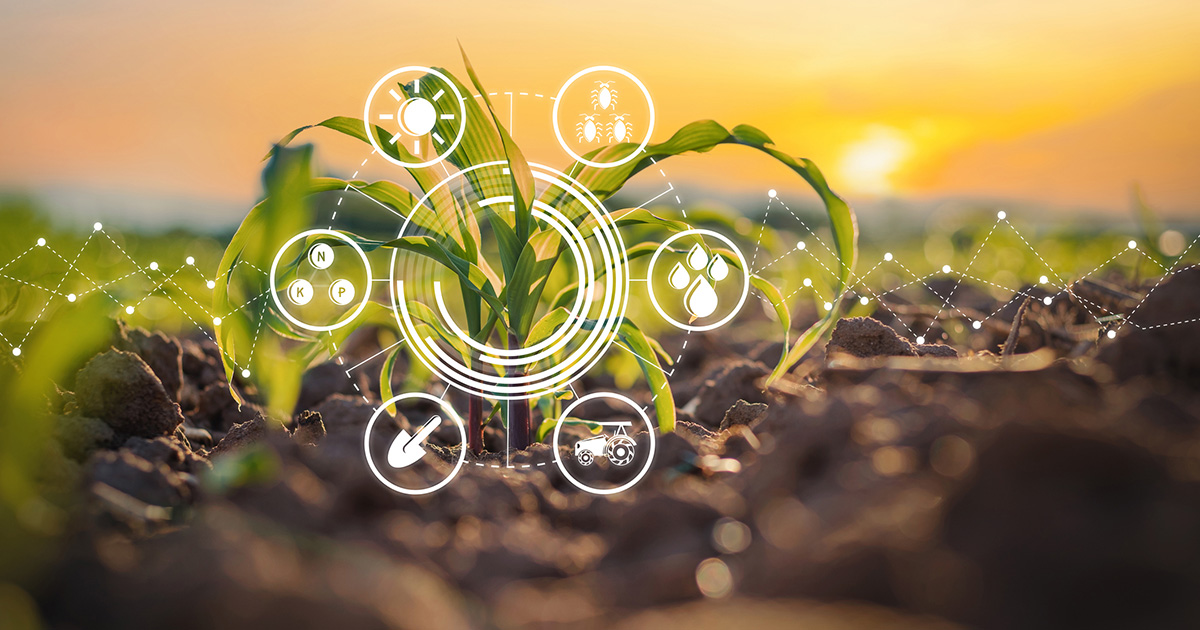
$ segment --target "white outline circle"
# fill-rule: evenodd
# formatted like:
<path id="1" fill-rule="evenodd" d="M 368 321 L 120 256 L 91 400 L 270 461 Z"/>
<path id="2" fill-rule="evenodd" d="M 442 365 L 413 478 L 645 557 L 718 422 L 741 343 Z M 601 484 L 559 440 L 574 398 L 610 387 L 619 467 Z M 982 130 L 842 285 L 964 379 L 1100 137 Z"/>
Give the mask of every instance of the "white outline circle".
<path id="1" fill-rule="evenodd" d="M 389 286 L 394 316 L 420 361 L 443 381 L 465 392 L 493 400 L 516 400 L 533 398 L 564 388 L 596 364 L 612 344 L 627 309 L 630 291 L 627 250 L 611 215 L 591 191 L 567 175 L 543 165 L 530 163 L 535 179 L 550 183 L 569 193 L 601 220 L 593 232 L 603 235 L 601 250 L 610 269 L 605 275 L 606 281 L 614 290 L 605 292 L 605 302 L 612 300 L 611 313 L 604 313 L 604 326 L 594 328 L 581 348 L 585 353 L 578 359 L 570 360 L 538 373 L 521 377 L 483 375 L 456 362 L 447 362 L 445 366 L 441 365 L 435 350 L 426 349 L 419 339 L 413 339 L 406 311 L 397 295 L 398 284 L 405 282 L 396 278 L 399 250 L 392 252 Z M 477 165 L 450 175 L 428 191 L 412 208 L 398 235 L 403 236 L 413 222 L 413 217 L 440 188 L 476 169 L 508 164 L 504 160 Z"/>
<path id="2" fill-rule="evenodd" d="M 392 163 L 405 168 L 422 168 L 434 165 L 443 160 L 458 147 L 464 135 L 466 127 L 466 107 L 464 98 L 458 89 L 456 84 L 445 75 L 431 68 L 423 66 L 407 66 L 392 71 L 380 79 L 371 90 L 368 95 L 364 110 L 363 122 L 368 140 L 373 147 L 380 156 Z M 390 79 L 399 74 L 416 71 L 432 75 L 440 79 L 449 86 L 457 100 L 459 112 L 459 130 L 454 140 L 446 150 L 439 152 L 435 158 L 424 162 L 410 163 L 391 157 L 380 146 L 374 134 L 374 125 L 370 119 L 371 105 L 379 89 Z"/>
<path id="3" fill-rule="evenodd" d="M 317 332 L 327 332 L 343 327 L 358 317 L 365 307 L 371 293 L 370 288 L 373 284 L 373 280 L 370 263 L 364 251 L 350 238 L 339 232 L 326 229 L 312 229 L 298 234 L 289 239 L 277 252 L 272 263 L 269 276 L 271 295 L 276 306 L 288 321 L 306 330 Z M 317 326 L 306 323 L 300 320 L 287 311 L 280 300 L 275 276 L 279 262 L 283 253 L 297 241 L 311 235 L 321 235 L 334 237 L 347 243 L 357 252 L 364 266 L 366 274 L 366 286 L 358 306 L 348 317 L 344 317 L 337 323 L 327 326 Z"/>
<path id="4" fill-rule="evenodd" d="M 467 438 L 464 424 L 452 407 L 444 400 L 422 392 L 413 392 L 396 396 L 382 403 L 373 414 L 366 427 L 363 443 L 365 457 L 369 468 L 379 481 L 389 488 L 399 493 L 414 496 L 430 494 L 448 485 L 459 472 L 465 461 L 467 450 Z M 424 399 L 436 403 L 453 420 L 459 429 L 461 441 L 461 446 L 459 458 L 454 468 L 447 477 L 440 482 L 428 488 L 416 490 L 400 486 L 386 479 L 378 470 L 371 455 L 370 444 L 371 432 L 376 421 L 386 408 L 400 401 L 414 398 Z"/>
<path id="5" fill-rule="evenodd" d="M 554 455 L 555 463 L 564 477 L 576 487 L 586 492 L 599 495 L 613 495 L 629 489 L 639 482 L 649 471 L 653 464 L 656 445 L 656 438 L 655 434 L 658 428 L 652 424 L 644 410 L 632 400 L 621 394 L 606 392 L 595 392 L 577 399 L 564 409 L 556 424 L 551 445 Z M 620 486 L 607 489 L 594 488 L 583 483 L 574 478 L 567 470 L 561 458 L 561 451 L 559 447 L 559 437 L 564 421 L 575 407 L 585 402 L 602 398 L 619 400 L 626 403 L 638 413 L 644 422 L 649 436 L 649 452 L 646 462 L 636 476 L 631 480 Z"/>
<path id="6" fill-rule="evenodd" d="M 667 322 L 681 329 L 696 332 L 702 332 L 712 330 L 729 322 L 739 313 L 745 302 L 748 295 L 750 273 L 747 262 L 739 248 L 727 237 L 717 232 L 701 228 L 694 228 L 673 235 L 661 243 L 653 255 L 647 269 L 647 288 L 652 305 Z M 680 322 L 668 315 L 660 305 L 654 291 L 653 274 L 655 266 L 660 256 L 671 242 L 683 237 L 696 234 L 713 237 L 725 243 L 737 256 L 741 264 L 743 279 L 743 287 L 741 295 L 737 304 L 731 312 L 719 321 L 712 324 L 701 326 L 694 326 Z"/>
<path id="7" fill-rule="evenodd" d="M 655 112 L 653 103 L 650 93 L 643 83 L 630 72 L 614 66 L 602 66 L 592 67 L 579 71 L 564 83 L 554 100 L 552 112 L 552 123 L 555 135 L 561 147 L 576 161 L 597 168 L 611 168 L 623 165 L 643 153 L 648 144 L 654 128 L 655 120 Z M 564 95 L 570 85 L 584 75 L 590 73 L 599 71 L 615 72 L 633 81 L 640 89 L 645 97 L 649 111 L 649 119 L 644 138 L 636 150 L 620 160 L 613 162 L 595 162 L 584 158 L 573 151 L 567 144 L 561 133 L 559 126 L 559 106 Z"/>

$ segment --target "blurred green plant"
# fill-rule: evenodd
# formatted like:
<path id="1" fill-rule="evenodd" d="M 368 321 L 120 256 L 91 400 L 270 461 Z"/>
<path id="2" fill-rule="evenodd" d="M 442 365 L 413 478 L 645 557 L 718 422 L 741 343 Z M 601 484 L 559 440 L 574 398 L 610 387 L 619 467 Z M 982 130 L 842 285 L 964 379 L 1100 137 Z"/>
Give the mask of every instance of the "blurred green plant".
<path id="1" fill-rule="evenodd" d="M 462 59 L 479 99 L 466 97 L 467 127 L 459 146 L 446 160 L 462 171 L 475 167 L 469 181 L 484 194 L 512 195 L 514 213 L 486 216 L 492 236 L 497 240 L 502 269 L 495 271 L 481 255 L 481 231 L 473 213 L 460 210 L 449 195 L 433 195 L 429 201 L 447 216 L 459 216 L 458 225 L 441 227 L 444 238 L 411 235 L 382 242 L 345 230 L 365 251 L 400 250 L 428 258 L 457 276 L 466 312 L 466 333 L 480 343 L 496 336 L 508 347 L 521 347 L 544 338 L 564 323 L 576 286 L 568 283 L 553 293 L 546 293 L 555 267 L 567 246 L 554 230 L 539 226 L 531 211 L 535 197 L 553 206 L 556 198 L 537 195 L 530 166 L 497 115 L 465 52 Z M 336 117 L 291 132 L 271 151 L 264 175 L 265 198 L 251 210 L 230 243 L 221 262 L 214 302 L 216 312 L 236 311 L 238 305 L 261 300 L 262 308 L 241 309 L 217 326 L 230 382 L 239 379 L 233 357 L 255 356 L 269 368 L 256 370 L 255 380 L 273 413 L 289 416 L 296 399 L 301 375 L 320 354 L 335 355 L 338 345 L 356 326 L 373 325 L 403 336 L 383 306 L 372 302 L 356 324 L 315 336 L 289 324 L 266 296 L 269 280 L 261 273 L 283 241 L 311 225 L 313 194 L 353 187 L 402 216 L 410 214 L 420 196 L 391 181 L 349 181 L 311 177 L 311 147 L 287 148 L 288 144 L 308 128 L 323 127 L 369 143 L 366 125 L 358 118 Z M 567 170 L 602 202 L 611 198 L 634 176 L 657 161 L 687 153 L 703 153 L 723 144 L 753 147 L 789 167 L 816 191 L 829 217 L 837 264 L 835 306 L 793 341 L 790 312 L 780 291 L 767 279 L 751 274 L 751 284 L 772 306 L 782 330 L 784 349 L 767 382 L 778 380 L 829 330 L 841 311 L 841 297 L 855 265 L 858 229 L 853 211 L 829 186 L 813 162 L 772 149 L 769 136 L 744 124 L 729 130 L 710 120 L 685 125 L 663 143 L 648 145 L 637 157 L 619 167 L 603 169 L 577 164 Z M 660 361 L 671 361 L 658 343 L 627 318 L 619 327 L 616 341 L 643 359 L 638 363 L 655 397 L 655 409 L 660 430 L 674 430 L 676 408 Z M 511 446 L 523 449 L 534 437 L 530 401 L 496 402 L 487 418 L 500 414 L 509 430 Z M 420 333 L 438 337 L 470 360 L 464 343 L 440 325 L 429 306 L 407 301 Z M 645 225 L 677 233 L 692 226 L 660 217 L 642 208 L 630 208 L 610 213 L 617 227 Z M 472 396 L 467 413 L 470 448 L 482 450 L 483 401 Z M 409 366 L 419 363 L 407 343 L 386 357 L 380 379 L 383 398 L 391 398 L 392 373 L 400 352 L 409 352 Z M 583 157 L 610 163 L 639 150 L 635 144 L 623 143 L 598 149 Z M 432 168 L 409 168 L 409 173 L 422 193 L 432 192 L 442 179 Z M 403 147 L 387 142 L 391 134 L 372 124 L 377 145 L 397 160 L 414 161 Z M 556 418 L 563 392 L 538 401 L 545 418 Z M 655 243 L 643 243 L 627 248 L 631 259 L 653 254 Z M 739 268 L 738 256 L 725 249 L 709 250 Z M 453 123 L 440 121 L 435 129 L 444 137 L 454 137 Z M 290 340 L 286 344 L 260 333 L 265 327 Z M 259 270 L 259 274 L 234 275 L 242 264 Z M 464 93 L 466 89 L 449 71 L 438 69 Z M 397 84 L 396 88 L 411 96 L 412 85 Z"/>

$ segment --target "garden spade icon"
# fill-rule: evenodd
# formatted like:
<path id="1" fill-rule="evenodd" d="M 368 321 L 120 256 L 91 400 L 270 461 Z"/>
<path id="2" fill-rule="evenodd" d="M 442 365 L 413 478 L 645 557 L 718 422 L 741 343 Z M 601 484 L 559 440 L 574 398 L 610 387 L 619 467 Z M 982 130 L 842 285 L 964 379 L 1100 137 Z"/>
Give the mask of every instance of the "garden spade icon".
<path id="1" fill-rule="evenodd" d="M 387 463 L 394 468 L 405 468 L 418 462 L 426 453 L 422 443 L 440 426 L 442 419 L 436 415 L 431 418 L 411 436 L 406 430 L 402 430 L 393 441 L 389 448 L 387 455 Z"/>

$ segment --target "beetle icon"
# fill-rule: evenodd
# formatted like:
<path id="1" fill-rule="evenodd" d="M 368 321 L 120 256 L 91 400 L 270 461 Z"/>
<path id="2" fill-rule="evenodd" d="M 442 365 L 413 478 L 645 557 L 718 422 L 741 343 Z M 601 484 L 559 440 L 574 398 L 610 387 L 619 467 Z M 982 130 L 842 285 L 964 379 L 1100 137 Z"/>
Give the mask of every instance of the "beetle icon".
<path id="1" fill-rule="evenodd" d="M 602 110 L 607 110 L 611 105 L 615 109 L 617 98 L 617 90 L 610 86 L 614 81 L 596 81 L 596 86 L 591 93 L 591 97 L 594 111 L 597 107 Z"/>
<path id="2" fill-rule="evenodd" d="M 604 433 L 578 441 L 575 445 L 575 458 L 581 466 L 590 466 L 598 457 L 605 457 L 615 466 L 625 466 L 632 462 L 635 455 L 636 443 L 627 433 L 626 428 L 632 426 L 632 422 L 602 422 L 597 424 L 616 427 L 611 436 Z"/>
<path id="3" fill-rule="evenodd" d="M 578 123 L 576 127 L 577 133 L 577 138 L 582 142 L 589 142 L 597 141 L 600 136 L 600 130 L 594 119 L 596 115 L 582 115 L 583 120 Z"/>

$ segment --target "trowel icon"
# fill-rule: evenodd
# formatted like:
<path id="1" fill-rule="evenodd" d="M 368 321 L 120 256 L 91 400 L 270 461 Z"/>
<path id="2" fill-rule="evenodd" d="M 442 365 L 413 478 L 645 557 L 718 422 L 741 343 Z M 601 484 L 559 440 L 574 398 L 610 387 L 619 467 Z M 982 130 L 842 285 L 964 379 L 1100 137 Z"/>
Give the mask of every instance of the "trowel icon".
<path id="1" fill-rule="evenodd" d="M 418 462 L 426 453 L 422 443 L 441 425 L 442 419 L 436 415 L 431 418 L 411 436 L 406 430 L 402 430 L 393 441 L 388 450 L 387 459 L 389 466 L 396 468 L 405 468 Z"/>

